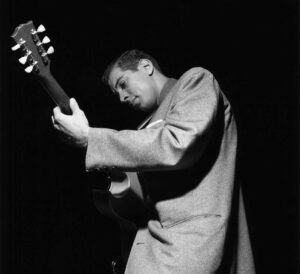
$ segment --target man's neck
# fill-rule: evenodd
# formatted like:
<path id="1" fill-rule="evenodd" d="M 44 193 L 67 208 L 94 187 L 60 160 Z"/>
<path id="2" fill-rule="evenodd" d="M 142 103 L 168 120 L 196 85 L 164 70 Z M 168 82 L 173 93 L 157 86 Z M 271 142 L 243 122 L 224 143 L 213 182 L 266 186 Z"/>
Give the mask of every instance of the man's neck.
<path id="1" fill-rule="evenodd" d="M 163 88 L 167 82 L 170 78 L 167 77 L 161 73 L 157 72 L 156 77 L 156 84 L 158 93 L 157 100 L 158 100 L 161 94 L 161 92 L 163 89 Z"/>

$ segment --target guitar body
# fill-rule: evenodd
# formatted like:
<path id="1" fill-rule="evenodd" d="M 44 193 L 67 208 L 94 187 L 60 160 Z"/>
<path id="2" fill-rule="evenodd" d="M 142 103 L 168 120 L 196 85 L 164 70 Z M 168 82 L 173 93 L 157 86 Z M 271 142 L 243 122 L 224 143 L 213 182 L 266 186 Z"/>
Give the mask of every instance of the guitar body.
<path id="1" fill-rule="evenodd" d="M 100 213 L 110 218 L 118 219 L 116 220 L 121 221 L 129 221 L 133 223 L 137 226 L 141 226 L 144 222 L 144 218 L 147 211 L 145 204 L 144 197 L 141 185 L 135 172 L 129 172 L 125 173 L 122 173 L 122 177 L 118 176 L 117 178 L 112 172 L 111 177 L 111 185 L 109 190 L 94 189 L 94 198 L 95 204 Z"/>
<path id="2" fill-rule="evenodd" d="M 122 257 L 123 261 L 126 262 L 129 254 L 133 239 L 136 233 L 137 228 L 146 225 L 147 210 L 145 206 L 143 192 L 136 173 L 131 172 L 125 173 L 121 172 L 111 171 L 110 177 L 111 183 L 109 190 L 94 189 L 93 192 L 95 206 L 102 215 L 116 220 L 119 224 L 121 229 Z M 20 63 L 27 66 L 24 71 L 35 75 L 56 105 L 58 105 L 63 113 L 67 115 L 72 114 L 69 104 L 69 98 L 61 87 L 52 75 L 50 69 L 50 59 L 48 55 L 54 52 L 53 46 L 46 51 L 44 47 L 50 40 L 46 35 L 42 41 L 37 34 L 46 31 L 42 24 L 37 30 L 31 20 L 25 24 L 21 24 L 16 28 L 11 36 L 16 43 L 12 48 L 13 51 L 20 50 L 24 56 L 19 59 Z"/>
<path id="3" fill-rule="evenodd" d="M 123 176 L 115 177 L 112 173 L 112 178 L 111 185 L 109 190 L 93 189 L 93 197 L 95 206 L 102 215 L 117 221 L 120 227 L 121 237 L 121 253 L 122 261 L 126 262 L 128 258 L 132 244 L 138 228 L 146 226 L 148 213 L 148 210 L 145 204 L 145 198 L 139 181 L 136 173 L 132 172 L 123 173 Z"/>

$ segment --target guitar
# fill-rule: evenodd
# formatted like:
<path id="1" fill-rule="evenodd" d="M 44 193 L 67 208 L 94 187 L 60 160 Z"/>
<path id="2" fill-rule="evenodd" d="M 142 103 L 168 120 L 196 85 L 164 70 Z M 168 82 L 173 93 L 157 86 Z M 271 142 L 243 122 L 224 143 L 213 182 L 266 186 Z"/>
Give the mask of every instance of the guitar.
<path id="1" fill-rule="evenodd" d="M 145 206 L 143 192 L 136 173 L 130 172 L 126 173 L 115 170 L 109 170 L 107 178 L 109 181 L 109 186 L 108 190 L 102 189 L 93 189 L 93 193 L 94 203 L 99 212 L 105 216 L 117 220 L 121 227 L 122 237 L 122 256 L 124 261 L 126 261 L 130 250 L 133 238 L 137 228 L 145 224 L 145 218 L 147 214 L 147 210 Z M 41 40 L 39 34 L 45 32 L 45 28 L 42 24 L 36 29 L 32 21 L 20 25 L 16 28 L 11 36 L 16 43 L 12 48 L 13 51 L 21 50 L 23 55 L 19 60 L 20 63 L 26 66 L 25 72 L 33 75 L 37 77 L 42 85 L 57 106 L 58 105 L 63 113 L 68 115 L 72 114 L 69 104 L 69 97 L 64 91 L 52 75 L 50 69 L 51 60 L 48 55 L 54 53 L 54 49 L 51 45 L 46 52 L 45 45 L 49 43 L 50 39 L 46 36 Z"/>

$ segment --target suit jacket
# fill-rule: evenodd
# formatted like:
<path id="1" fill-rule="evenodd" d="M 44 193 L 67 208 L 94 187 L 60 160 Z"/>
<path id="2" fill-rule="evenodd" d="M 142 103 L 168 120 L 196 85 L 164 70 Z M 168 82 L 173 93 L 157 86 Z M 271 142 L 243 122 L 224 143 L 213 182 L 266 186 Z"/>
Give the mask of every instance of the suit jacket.
<path id="1" fill-rule="evenodd" d="M 159 106 L 139 130 L 125 130 L 119 131 L 102 128 L 92 128 L 90 131 L 86 156 L 86 169 L 100 169 L 108 167 L 115 167 L 124 171 L 138 171 L 138 176 L 147 195 L 147 202 L 153 206 L 153 213 L 146 226 L 138 231 L 131 250 L 125 273 L 135 274 L 150 273 L 196 273 L 237 273 L 250 274 L 255 273 L 241 190 L 236 178 L 237 129 L 231 107 L 213 75 L 203 68 L 193 68 L 182 75 L 178 81 L 171 79 L 167 82 L 160 94 Z"/>

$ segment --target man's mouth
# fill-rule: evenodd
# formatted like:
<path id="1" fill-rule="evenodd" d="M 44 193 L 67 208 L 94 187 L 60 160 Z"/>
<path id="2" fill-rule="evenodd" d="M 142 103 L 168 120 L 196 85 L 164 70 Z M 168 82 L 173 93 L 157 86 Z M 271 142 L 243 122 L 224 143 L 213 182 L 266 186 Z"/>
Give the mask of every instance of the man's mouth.
<path id="1" fill-rule="evenodd" d="M 133 106 L 131 107 L 136 108 L 138 105 L 138 99 L 139 98 L 135 97 L 130 101 L 130 106 Z"/>

